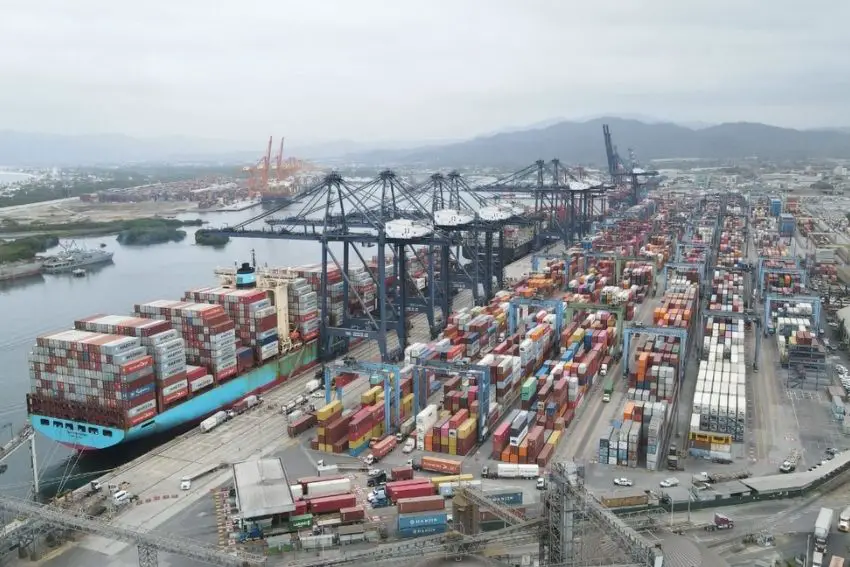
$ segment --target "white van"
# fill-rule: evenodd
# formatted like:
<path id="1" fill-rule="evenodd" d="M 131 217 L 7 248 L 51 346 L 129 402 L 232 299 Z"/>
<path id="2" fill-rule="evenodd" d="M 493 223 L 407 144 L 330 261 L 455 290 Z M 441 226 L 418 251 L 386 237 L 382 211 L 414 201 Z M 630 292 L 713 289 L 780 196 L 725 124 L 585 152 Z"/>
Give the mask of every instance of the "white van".
<path id="1" fill-rule="evenodd" d="M 123 505 L 129 501 L 130 495 L 127 491 L 121 490 L 114 493 L 112 499 L 114 505 L 117 506 Z"/>

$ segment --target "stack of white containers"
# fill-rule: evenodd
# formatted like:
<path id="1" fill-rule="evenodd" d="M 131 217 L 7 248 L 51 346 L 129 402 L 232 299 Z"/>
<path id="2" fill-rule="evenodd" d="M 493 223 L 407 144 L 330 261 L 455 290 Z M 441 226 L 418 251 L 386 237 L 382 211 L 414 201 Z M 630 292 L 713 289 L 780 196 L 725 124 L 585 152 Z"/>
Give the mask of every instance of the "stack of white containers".
<path id="1" fill-rule="evenodd" d="M 568 401 L 572 404 L 576 404 L 579 400 L 580 395 L 579 388 L 579 382 L 577 376 L 570 376 L 567 378 L 568 382 L 567 386 L 568 392 Z"/>
<path id="2" fill-rule="evenodd" d="M 181 373 L 185 373 L 187 369 L 185 343 L 176 330 L 170 330 L 140 339 L 142 344 L 148 348 L 148 353 L 153 357 L 157 379 L 162 382 Z"/>
<path id="3" fill-rule="evenodd" d="M 348 273 L 349 285 L 354 288 L 349 290 L 349 307 L 353 313 L 359 315 L 365 312 L 372 312 L 376 307 L 376 292 L 377 288 L 370 274 L 362 266 L 354 269 L 350 269 Z M 382 281 L 381 285 L 386 285 Z"/>
<path id="4" fill-rule="evenodd" d="M 738 319 L 724 318 L 719 319 L 709 318 L 706 324 L 706 336 L 704 340 L 702 361 L 699 366 L 691 422 L 691 433 L 699 435 L 714 434 L 729 435 L 734 442 L 743 442 L 746 414 L 746 364 L 744 350 L 744 322 Z M 712 440 L 710 446 L 692 443 L 692 452 L 697 451 L 701 456 L 730 458 L 731 445 L 716 442 L 717 438 Z"/>
<path id="5" fill-rule="evenodd" d="M 651 405 L 647 404 L 644 410 L 644 422 L 646 425 L 646 418 L 648 411 L 651 415 L 647 427 L 646 435 L 647 439 L 646 460 L 646 466 L 647 470 L 659 470 L 659 464 L 663 467 L 666 463 L 666 458 L 664 454 L 664 437 L 667 412 L 667 404 L 663 402 L 659 402 Z"/>
<path id="6" fill-rule="evenodd" d="M 417 449 L 424 450 L 425 446 L 424 443 L 427 433 L 430 432 L 436 423 L 438 418 L 438 407 L 434 404 L 430 404 L 416 416 L 416 429 Z"/>
<path id="7" fill-rule="evenodd" d="M 287 288 L 287 293 L 289 317 L 289 326 L 291 330 L 296 330 L 300 333 L 302 338 L 309 338 L 319 330 L 318 296 L 306 279 L 296 277 Z"/>

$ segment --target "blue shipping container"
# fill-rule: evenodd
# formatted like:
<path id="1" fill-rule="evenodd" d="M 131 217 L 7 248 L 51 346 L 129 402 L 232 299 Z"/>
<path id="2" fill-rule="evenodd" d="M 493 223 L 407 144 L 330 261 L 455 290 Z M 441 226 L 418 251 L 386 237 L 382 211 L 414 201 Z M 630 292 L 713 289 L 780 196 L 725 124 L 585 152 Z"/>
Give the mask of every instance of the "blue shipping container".
<path id="1" fill-rule="evenodd" d="M 127 399 L 132 400 L 152 392 L 156 389 L 156 382 L 152 382 L 144 386 L 139 387 L 127 393 Z"/>
<path id="2" fill-rule="evenodd" d="M 403 514 L 398 516 L 398 530 L 400 531 L 426 527 L 440 526 L 445 527 L 447 520 L 447 512 L 424 512 L 413 514 Z"/>
<path id="3" fill-rule="evenodd" d="M 485 496 L 492 501 L 509 506 L 517 506 L 523 504 L 523 492 L 500 492 L 498 493 L 486 493 Z"/>
<path id="4" fill-rule="evenodd" d="M 403 529 L 399 529 L 399 537 L 404 538 L 413 538 L 439 534 L 445 532 L 447 528 L 446 523 L 441 525 L 434 525 L 418 527 Z"/>

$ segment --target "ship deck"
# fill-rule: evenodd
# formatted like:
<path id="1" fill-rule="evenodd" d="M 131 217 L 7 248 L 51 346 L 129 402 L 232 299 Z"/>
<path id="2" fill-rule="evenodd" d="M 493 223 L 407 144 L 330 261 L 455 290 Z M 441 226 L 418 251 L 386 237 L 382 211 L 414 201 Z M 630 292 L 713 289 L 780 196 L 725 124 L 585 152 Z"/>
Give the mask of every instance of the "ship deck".
<path id="1" fill-rule="evenodd" d="M 294 446 L 299 442 L 287 435 L 287 420 L 278 409 L 303 394 L 306 382 L 313 378 L 315 369 L 309 369 L 265 394 L 263 405 L 219 426 L 208 433 L 202 433 L 196 428 L 113 471 L 99 479 L 101 485 L 127 483 L 126 490 L 140 499 L 145 504 L 130 507 L 111 521 L 131 526 L 154 529 L 186 509 L 214 489 L 231 479 L 231 472 L 228 467 L 193 482 L 190 491 L 180 491 L 180 481 L 185 476 L 192 476 L 223 463 L 231 463 L 269 455 Z M 81 544 L 85 547 L 111 556 L 122 551 L 128 545 L 92 535 Z M 414 317 L 410 342 L 427 342 L 430 338 L 426 316 L 421 314 Z M 369 342 L 353 348 L 350 354 L 360 360 L 381 360 L 376 342 Z M 455 309 L 472 306 L 471 291 L 463 291 L 455 297 Z M 396 337 L 392 334 L 387 348 L 394 348 L 398 346 Z M 346 400 L 359 398 L 360 392 L 353 391 L 346 394 Z M 74 495 L 81 500 L 88 491 L 87 485 Z"/>

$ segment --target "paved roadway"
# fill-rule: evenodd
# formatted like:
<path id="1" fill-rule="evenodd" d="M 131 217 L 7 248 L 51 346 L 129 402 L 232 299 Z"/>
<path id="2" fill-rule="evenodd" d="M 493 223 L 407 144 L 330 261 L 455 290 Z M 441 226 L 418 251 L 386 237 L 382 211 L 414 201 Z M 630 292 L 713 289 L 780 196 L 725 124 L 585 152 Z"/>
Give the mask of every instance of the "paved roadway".
<path id="1" fill-rule="evenodd" d="M 177 516 L 231 478 L 231 472 L 227 470 L 194 483 L 190 491 L 179 491 L 180 480 L 183 476 L 192 475 L 217 464 L 226 462 L 230 463 L 267 455 L 297 446 L 299 440 L 288 438 L 286 418 L 277 409 L 304 393 L 305 382 L 312 378 L 314 371 L 310 370 L 297 376 L 264 396 L 264 404 L 255 410 L 246 413 L 206 434 L 202 434 L 196 429 L 142 456 L 100 479 L 102 484 L 128 482 L 128 492 L 139 495 L 140 500 L 168 497 L 129 508 L 113 521 L 151 531 Z M 93 536 L 87 538 L 81 543 L 82 547 L 111 557 L 123 551 L 127 544 Z M 380 360 L 377 346 L 373 341 L 354 348 L 352 355 L 361 360 Z M 411 338 L 413 342 L 430 340 L 425 315 L 419 315 L 414 318 L 414 326 Z M 471 293 L 467 291 L 458 295 L 455 304 L 460 308 L 470 304 Z M 350 392 L 344 401 L 353 404 L 358 403 L 359 392 Z M 389 349 L 397 346 L 393 337 Z"/>

